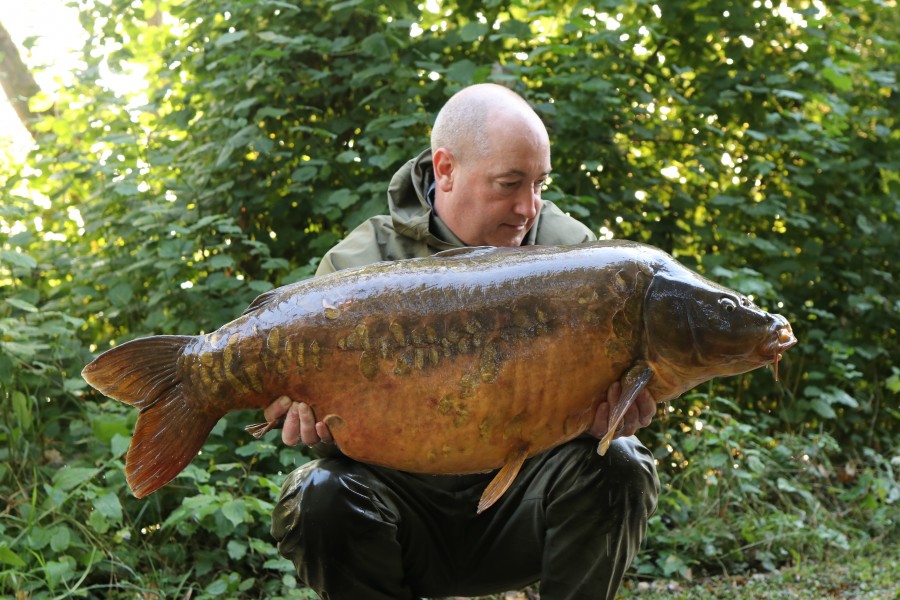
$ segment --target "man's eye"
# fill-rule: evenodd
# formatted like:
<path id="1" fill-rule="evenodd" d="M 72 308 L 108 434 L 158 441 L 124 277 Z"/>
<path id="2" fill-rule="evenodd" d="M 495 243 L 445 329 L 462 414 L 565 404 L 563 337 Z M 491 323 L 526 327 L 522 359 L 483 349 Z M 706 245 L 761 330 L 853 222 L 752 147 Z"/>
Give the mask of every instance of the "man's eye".
<path id="1" fill-rule="evenodd" d="M 501 187 L 509 189 L 516 187 L 520 183 L 517 181 L 513 182 L 500 182 Z"/>

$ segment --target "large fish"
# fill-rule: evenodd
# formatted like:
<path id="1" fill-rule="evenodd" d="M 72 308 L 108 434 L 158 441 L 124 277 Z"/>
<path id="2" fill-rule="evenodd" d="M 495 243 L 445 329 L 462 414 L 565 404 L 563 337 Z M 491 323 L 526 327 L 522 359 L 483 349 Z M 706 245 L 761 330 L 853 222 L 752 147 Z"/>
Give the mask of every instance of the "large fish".
<path id="1" fill-rule="evenodd" d="M 329 427 L 343 454 L 361 461 L 416 473 L 460 474 L 501 469 L 483 494 L 478 513 L 496 501 L 511 483 L 525 459 L 583 434 L 591 424 L 595 410 L 611 382 L 622 381 L 621 401 L 611 412 L 609 432 L 598 448 L 604 454 L 628 407 L 643 388 L 659 402 L 668 401 L 710 378 L 742 373 L 773 362 L 796 341 L 786 318 L 760 310 L 744 296 L 701 277 L 656 248 L 632 242 L 610 241 L 568 246 L 460 249 L 425 258 L 379 263 L 281 287 L 259 296 L 240 317 L 211 333 L 197 336 L 157 336 L 134 340 L 107 351 L 84 368 L 82 376 L 101 393 L 141 409 L 127 458 L 127 480 L 136 497 L 146 496 L 170 481 L 193 460 L 216 422 L 230 410 L 262 408 L 281 395 L 306 400 Z"/>

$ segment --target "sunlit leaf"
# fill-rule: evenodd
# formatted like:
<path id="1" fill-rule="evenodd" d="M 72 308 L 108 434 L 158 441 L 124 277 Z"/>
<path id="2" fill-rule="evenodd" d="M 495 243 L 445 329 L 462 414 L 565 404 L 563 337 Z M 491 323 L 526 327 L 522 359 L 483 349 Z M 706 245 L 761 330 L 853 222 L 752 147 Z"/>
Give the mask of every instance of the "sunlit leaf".
<path id="1" fill-rule="evenodd" d="M 0 250 L 0 262 L 2 262 L 27 269 L 31 269 L 37 267 L 37 261 L 29 255 L 22 252 L 11 250 Z"/>

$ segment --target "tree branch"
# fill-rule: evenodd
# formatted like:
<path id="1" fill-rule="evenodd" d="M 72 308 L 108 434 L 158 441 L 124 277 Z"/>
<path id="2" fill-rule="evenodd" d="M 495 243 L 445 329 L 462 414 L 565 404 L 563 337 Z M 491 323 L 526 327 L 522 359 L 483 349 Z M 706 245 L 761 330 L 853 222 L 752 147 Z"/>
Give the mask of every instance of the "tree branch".
<path id="1" fill-rule="evenodd" d="M 35 133 L 32 127 L 33 123 L 40 115 L 32 112 L 29 107 L 29 100 L 39 92 L 40 88 L 28 68 L 21 59 L 17 47 L 2 23 L 0 23 L 0 84 L 24 126 L 34 138 Z"/>

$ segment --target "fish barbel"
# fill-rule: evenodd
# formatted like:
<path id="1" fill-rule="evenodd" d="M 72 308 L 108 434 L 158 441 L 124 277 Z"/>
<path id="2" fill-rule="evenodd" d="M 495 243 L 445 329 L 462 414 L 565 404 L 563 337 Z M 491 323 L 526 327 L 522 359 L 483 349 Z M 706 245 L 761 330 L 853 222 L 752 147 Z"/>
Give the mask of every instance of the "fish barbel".
<path id="1" fill-rule="evenodd" d="M 241 316 L 207 335 L 157 336 L 129 341 L 102 354 L 83 369 L 84 380 L 104 394 L 141 410 L 127 457 L 126 476 L 134 495 L 144 497 L 169 482 L 193 460 L 216 422 L 229 411 L 264 407 L 281 395 L 308 402 L 329 427 L 342 453 L 356 460 L 415 473 L 460 474 L 500 470 L 482 496 L 477 512 L 485 510 L 503 494 L 527 458 L 586 433 L 610 383 L 622 381 L 622 392 L 598 451 L 604 454 L 629 406 L 644 388 L 660 403 L 715 377 L 733 375 L 774 363 L 797 341 L 786 318 L 759 309 L 748 298 L 700 276 L 655 247 L 624 241 L 606 241 L 569 246 L 457 249 L 425 258 L 372 264 L 277 288 L 258 297 Z"/>

